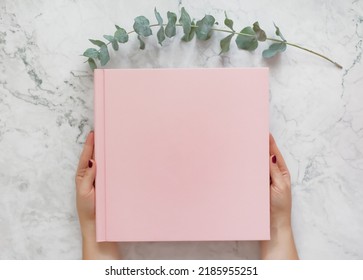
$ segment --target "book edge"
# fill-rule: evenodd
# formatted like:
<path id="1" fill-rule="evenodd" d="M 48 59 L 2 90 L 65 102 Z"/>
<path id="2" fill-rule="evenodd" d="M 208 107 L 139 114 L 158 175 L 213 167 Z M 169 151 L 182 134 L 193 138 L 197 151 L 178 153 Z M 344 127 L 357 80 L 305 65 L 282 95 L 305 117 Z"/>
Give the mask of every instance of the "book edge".
<path id="1" fill-rule="evenodd" d="M 94 74 L 94 121 L 95 143 L 94 150 L 96 165 L 95 193 L 96 211 L 96 238 L 97 242 L 106 241 L 106 205 L 105 200 L 106 196 L 105 155 L 105 121 L 104 116 L 105 110 L 104 73 L 104 69 L 95 69 Z"/>
<path id="2" fill-rule="evenodd" d="M 270 122 L 270 104 L 269 100 L 270 100 L 269 96 L 270 90 L 270 71 L 268 67 L 264 67 L 263 70 L 266 76 L 265 80 L 266 82 L 265 86 L 265 90 L 264 90 L 267 95 L 265 99 L 265 103 L 267 114 L 266 127 L 267 125 L 267 134 L 268 134 L 266 138 L 268 142 L 265 146 L 269 147 Z M 268 226 L 266 236 L 267 234 L 266 239 L 262 239 L 265 240 L 271 240 L 271 227 L 270 206 L 271 208 L 270 201 L 270 176 L 269 171 L 267 171 L 266 178 L 266 185 L 268 189 L 265 199 L 266 199 L 268 205 L 267 210 L 265 214 L 267 216 Z M 267 164 L 266 170 L 269 170 L 269 159 L 266 159 L 266 166 Z"/>

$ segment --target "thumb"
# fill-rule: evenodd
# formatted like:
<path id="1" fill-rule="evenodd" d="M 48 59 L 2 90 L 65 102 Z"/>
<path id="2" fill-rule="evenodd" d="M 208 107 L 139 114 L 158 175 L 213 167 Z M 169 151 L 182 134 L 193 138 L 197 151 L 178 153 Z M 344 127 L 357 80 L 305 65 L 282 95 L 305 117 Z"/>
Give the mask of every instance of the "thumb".
<path id="1" fill-rule="evenodd" d="M 94 187 L 94 182 L 96 174 L 96 164 L 94 160 L 92 159 L 90 159 L 88 163 L 88 166 L 85 171 L 79 190 L 80 194 L 88 194 Z"/>
<path id="2" fill-rule="evenodd" d="M 273 156 L 270 156 L 270 176 L 272 185 L 279 187 L 283 186 L 284 183 L 283 176 L 278 166 L 277 162 L 277 158 L 275 155 L 271 155 Z"/>

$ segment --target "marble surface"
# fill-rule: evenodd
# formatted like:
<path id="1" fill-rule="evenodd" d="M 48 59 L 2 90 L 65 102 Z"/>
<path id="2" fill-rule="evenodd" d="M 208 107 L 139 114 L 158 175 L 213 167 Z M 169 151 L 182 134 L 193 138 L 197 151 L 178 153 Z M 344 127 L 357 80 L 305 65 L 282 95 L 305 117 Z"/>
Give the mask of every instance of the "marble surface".
<path id="1" fill-rule="evenodd" d="M 343 65 L 342 70 L 311 54 L 289 47 L 285 53 L 271 60 L 262 60 L 261 53 L 266 43 L 253 53 L 238 50 L 234 44 L 227 55 L 219 55 L 219 40 L 224 34 L 217 33 L 207 42 L 180 43 L 180 28 L 176 38 L 169 40 L 161 48 L 154 37 L 148 38 L 145 51 L 139 50 L 135 36 L 117 53 L 111 52 L 111 62 L 107 68 L 176 67 L 270 67 L 270 128 L 285 157 L 292 176 L 293 202 L 293 226 L 298 251 L 302 259 L 363 259 L 363 70 L 362 53 L 363 31 L 363 0 L 311 0 L 301 1 L 267 0 L 245 1 L 192 0 L 156 1 L 119 1 L 73 0 L 39 1 L 0 0 L 0 259 L 79 259 L 81 255 L 81 240 L 75 204 L 74 174 L 86 135 L 93 127 L 93 76 L 80 54 L 91 45 L 87 38 L 98 38 L 113 31 L 113 24 L 118 24 L 131 31 L 134 16 L 145 15 L 154 21 L 153 10 L 155 5 L 164 16 L 167 11 L 179 11 L 183 5 L 197 19 L 208 13 L 213 14 L 222 24 L 225 9 L 237 28 L 251 24 L 257 19 L 270 36 L 274 32 L 273 21 L 277 23 L 287 39 L 325 54 Z M 169 242 L 165 243 L 138 243 L 120 244 L 125 258 L 136 259 L 233 259 L 258 258 L 258 242 Z"/>

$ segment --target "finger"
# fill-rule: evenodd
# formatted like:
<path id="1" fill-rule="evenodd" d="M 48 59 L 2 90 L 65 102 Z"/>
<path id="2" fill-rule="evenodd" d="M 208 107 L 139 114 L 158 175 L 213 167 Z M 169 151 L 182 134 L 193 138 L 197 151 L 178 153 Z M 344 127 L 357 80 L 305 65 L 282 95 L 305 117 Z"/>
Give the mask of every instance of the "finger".
<path id="1" fill-rule="evenodd" d="M 277 163 L 277 159 L 276 155 L 272 155 L 271 157 L 270 155 L 270 162 L 269 167 L 270 165 L 270 173 L 271 183 L 276 186 L 283 186 L 284 182 L 284 180 L 282 172 L 281 172 Z"/>
<path id="2" fill-rule="evenodd" d="M 269 142 L 270 150 L 270 156 L 273 155 L 275 155 L 277 160 L 277 164 L 280 170 L 283 174 L 289 174 L 289 171 L 282 155 L 279 149 L 278 148 L 274 138 L 270 132 Z"/>
<path id="3" fill-rule="evenodd" d="M 88 135 L 82 152 L 80 158 L 78 168 L 77 170 L 79 171 L 83 169 L 87 168 L 88 162 L 92 157 L 93 152 L 94 148 L 94 133 L 92 130 Z"/>
<path id="4" fill-rule="evenodd" d="M 95 159 L 95 149 L 93 144 L 93 146 L 92 157 L 90 158 Z"/>
<path id="5" fill-rule="evenodd" d="M 85 171 L 84 176 L 78 190 L 80 194 L 87 194 L 92 190 L 94 186 L 94 182 L 96 174 L 96 164 L 94 160 L 92 159 L 90 159 L 88 163 L 88 165 Z"/>

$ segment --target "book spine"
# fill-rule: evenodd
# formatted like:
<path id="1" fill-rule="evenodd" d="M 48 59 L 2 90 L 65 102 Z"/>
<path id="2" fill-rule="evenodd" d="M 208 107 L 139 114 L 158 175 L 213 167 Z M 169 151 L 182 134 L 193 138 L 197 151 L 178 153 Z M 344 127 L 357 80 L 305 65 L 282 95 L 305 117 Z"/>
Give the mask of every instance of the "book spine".
<path id="1" fill-rule="evenodd" d="M 105 102 L 104 79 L 105 71 L 102 69 L 94 69 L 94 116 L 95 148 L 94 152 L 96 164 L 95 194 L 96 196 L 95 200 L 96 210 L 96 238 L 97 242 L 106 241 L 106 196 L 105 151 Z"/>

